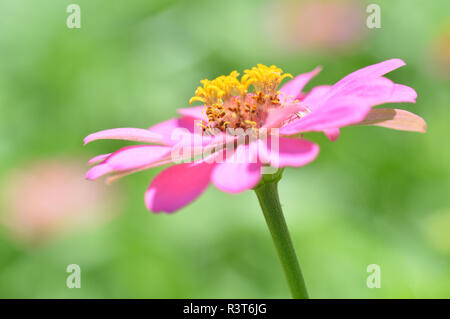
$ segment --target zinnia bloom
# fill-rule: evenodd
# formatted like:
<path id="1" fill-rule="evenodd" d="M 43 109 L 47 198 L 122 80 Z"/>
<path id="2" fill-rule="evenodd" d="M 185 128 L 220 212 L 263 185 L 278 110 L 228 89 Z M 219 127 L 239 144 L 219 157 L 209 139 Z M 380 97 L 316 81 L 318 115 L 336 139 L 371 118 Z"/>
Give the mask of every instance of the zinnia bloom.
<path id="1" fill-rule="evenodd" d="M 414 89 L 391 81 L 382 76 L 406 64 L 401 59 L 391 59 L 353 72 L 331 86 L 317 86 L 308 93 L 301 92 L 307 82 L 320 72 L 320 68 L 297 76 L 278 89 L 283 79 L 293 76 L 274 66 L 259 65 L 245 71 L 240 80 L 235 70 L 226 76 L 221 76 L 213 80 L 203 80 L 190 102 L 199 101 L 205 105 L 178 110 L 181 116 L 155 125 L 148 129 L 130 128 L 119 128 L 97 132 L 86 137 L 85 144 L 98 139 L 118 139 L 141 142 L 147 144 L 128 146 L 111 153 L 95 157 L 89 163 L 99 163 L 88 171 L 87 178 L 92 180 L 110 174 L 109 181 L 137 171 L 168 164 L 175 163 L 161 172 L 151 183 L 145 194 L 145 202 L 148 209 L 155 212 L 173 212 L 192 202 L 206 189 L 210 182 L 220 190 L 231 193 L 237 193 L 254 188 L 260 181 L 265 168 L 299 167 L 308 164 L 315 159 L 319 151 L 318 145 L 302 138 L 303 132 L 322 131 L 333 142 L 339 137 L 341 127 L 358 124 L 375 125 L 401 130 L 425 132 L 426 126 L 422 118 L 407 111 L 395 109 L 371 109 L 375 106 L 386 103 L 415 102 L 417 95 Z M 190 146 L 189 162 L 174 163 L 173 154 L 181 146 Z M 240 130 L 253 133 L 243 138 L 229 132 Z M 277 131 L 276 148 L 272 138 L 262 138 L 262 131 L 272 136 Z M 182 128 L 182 135 L 173 133 Z"/>

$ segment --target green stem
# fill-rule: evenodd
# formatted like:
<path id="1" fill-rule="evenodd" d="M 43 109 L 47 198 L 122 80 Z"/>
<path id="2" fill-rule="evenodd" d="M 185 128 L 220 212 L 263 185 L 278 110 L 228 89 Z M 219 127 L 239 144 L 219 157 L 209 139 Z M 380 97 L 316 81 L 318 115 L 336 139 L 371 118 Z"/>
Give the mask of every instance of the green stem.
<path id="1" fill-rule="evenodd" d="M 281 207 L 279 199 L 277 185 L 282 173 L 271 175 L 264 175 L 264 179 L 255 189 L 262 210 L 276 248 L 288 282 L 292 297 L 296 299 L 305 299 L 309 298 L 301 271 L 285 220 Z"/>

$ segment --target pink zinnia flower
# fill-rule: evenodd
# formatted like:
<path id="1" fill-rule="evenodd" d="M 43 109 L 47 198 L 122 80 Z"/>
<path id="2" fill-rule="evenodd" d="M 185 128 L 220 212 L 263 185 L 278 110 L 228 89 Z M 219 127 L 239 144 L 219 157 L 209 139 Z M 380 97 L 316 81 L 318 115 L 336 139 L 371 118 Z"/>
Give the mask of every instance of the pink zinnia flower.
<path id="1" fill-rule="evenodd" d="M 180 117 L 163 122 L 148 129 L 120 128 L 97 132 L 86 137 L 85 144 L 98 139 L 118 139 L 148 143 L 125 147 L 115 152 L 94 157 L 89 163 L 100 163 L 88 171 L 87 178 L 92 180 L 111 173 L 109 180 L 152 167 L 173 163 L 172 155 L 174 150 L 181 145 L 194 145 L 190 162 L 172 165 L 161 172 L 151 183 L 145 194 L 145 202 L 148 209 L 155 212 L 173 212 L 187 205 L 204 192 L 210 182 L 220 190 L 231 193 L 237 193 L 254 188 L 260 182 L 262 169 L 269 166 L 280 168 L 287 166 L 299 167 L 308 164 L 315 159 L 319 151 L 319 146 L 300 137 L 302 132 L 323 131 L 332 142 L 338 138 L 341 127 L 358 124 L 376 125 L 401 130 L 424 132 L 426 127 L 423 119 L 407 111 L 395 109 L 371 109 L 377 105 L 396 102 L 415 102 L 417 95 L 413 88 L 395 83 L 382 76 L 406 64 L 402 60 L 392 59 L 353 72 L 331 86 L 317 86 L 308 93 L 301 92 L 309 80 L 319 73 L 320 68 L 297 76 L 278 89 L 282 80 L 291 75 L 274 66 L 269 67 L 261 65 L 245 71 L 240 80 L 236 71 L 227 76 L 221 76 L 212 81 L 204 80 L 191 101 L 201 101 L 204 105 L 197 107 L 179 109 Z M 229 134 L 230 129 L 240 129 L 256 132 L 256 138 L 240 139 Z M 273 140 L 265 141 L 258 133 L 265 130 L 270 134 L 277 130 L 280 134 L 276 151 L 272 148 Z M 201 123 L 203 136 L 200 144 L 192 142 L 198 138 L 196 123 Z M 233 152 L 225 155 L 226 145 L 233 145 Z M 187 133 L 173 134 L 177 129 L 184 129 Z M 238 158 L 248 159 L 243 161 Z"/>

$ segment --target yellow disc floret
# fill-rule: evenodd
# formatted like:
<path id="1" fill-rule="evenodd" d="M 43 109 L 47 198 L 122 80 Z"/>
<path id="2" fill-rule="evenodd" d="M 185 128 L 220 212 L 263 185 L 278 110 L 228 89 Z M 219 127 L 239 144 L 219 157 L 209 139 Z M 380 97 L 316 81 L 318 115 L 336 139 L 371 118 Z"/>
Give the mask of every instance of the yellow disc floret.
<path id="1" fill-rule="evenodd" d="M 211 80 L 205 79 L 200 81 L 202 85 L 197 88 L 195 96 L 190 99 L 190 103 L 197 101 L 205 103 L 205 113 L 206 117 L 205 122 L 202 126 L 206 130 L 217 128 L 224 131 L 230 128 L 256 129 L 262 125 L 267 117 L 269 110 L 282 106 L 277 89 L 282 80 L 287 77 L 292 77 L 291 74 L 285 73 L 279 68 L 273 65 L 269 67 L 258 63 L 258 65 L 249 70 L 245 70 L 244 74 L 240 80 L 238 79 L 239 73 L 233 70 L 229 75 L 223 75 Z M 249 93 L 249 86 L 253 86 L 254 90 Z"/>
<path id="2" fill-rule="evenodd" d="M 195 96 L 191 98 L 189 102 L 192 104 L 192 102 L 196 101 L 200 101 L 206 104 L 207 105 L 211 105 L 217 103 L 221 98 L 224 93 L 217 85 L 215 85 L 214 81 L 210 81 L 207 79 L 203 79 L 205 80 L 200 81 L 203 86 L 203 87 L 199 86 L 195 92 Z"/>
<path id="3" fill-rule="evenodd" d="M 265 94 L 274 94 L 278 86 L 284 78 L 288 77 L 292 78 L 292 75 L 288 73 L 283 74 L 283 70 L 273 65 L 269 67 L 261 64 L 256 65 L 258 66 L 248 70 L 244 70 L 244 74 L 241 80 L 242 84 L 247 88 L 252 84 L 257 92 L 262 92 Z"/>
<path id="4" fill-rule="evenodd" d="M 211 105 L 228 99 L 232 96 L 244 96 L 247 92 L 246 88 L 244 87 L 238 79 L 239 74 L 237 71 L 233 71 L 227 76 L 220 76 L 215 79 L 211 81 L 205 79 L 200 82 L 204 87 L 199 86 L 195 92 L 195 96 L 190 99 L 190 103 L 197 101 L 201 101 L 207 105 Z"/>

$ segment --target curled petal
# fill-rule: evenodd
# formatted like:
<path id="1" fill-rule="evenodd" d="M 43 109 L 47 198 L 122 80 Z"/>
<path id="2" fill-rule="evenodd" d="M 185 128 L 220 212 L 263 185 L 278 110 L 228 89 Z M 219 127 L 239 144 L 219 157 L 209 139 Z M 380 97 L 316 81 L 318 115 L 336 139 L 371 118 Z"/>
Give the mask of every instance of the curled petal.
<path id="1" fill-rule="evenodd" d="M 404 110 L 398 109 L 372 109 L 368 114 L 364 120 L 356 124 L 361 125 L 373 125 L 385 127 L 398 130 L 408 131 L 412 131 L 424 133 L 426 132 L 426 122 L 419 116 L 410 112 Z"/>

